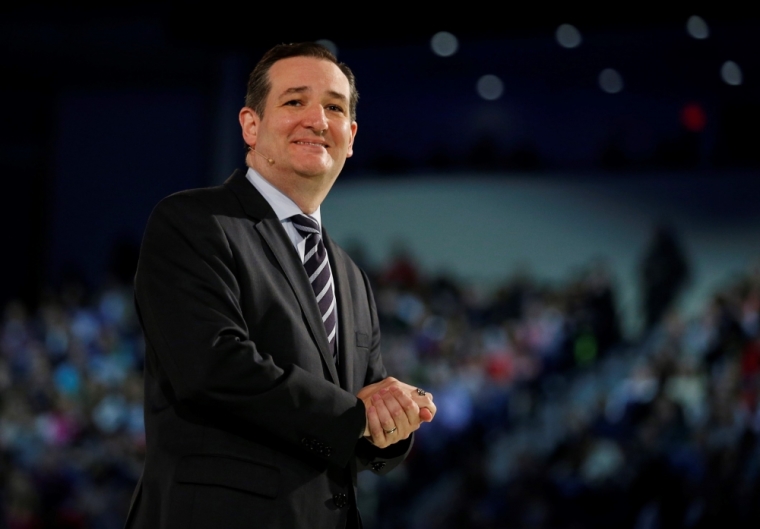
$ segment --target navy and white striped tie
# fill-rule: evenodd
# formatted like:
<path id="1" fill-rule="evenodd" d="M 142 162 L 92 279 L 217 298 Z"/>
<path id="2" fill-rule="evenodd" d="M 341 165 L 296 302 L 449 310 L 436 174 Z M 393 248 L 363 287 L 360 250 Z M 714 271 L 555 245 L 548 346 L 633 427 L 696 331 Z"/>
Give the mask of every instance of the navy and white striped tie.
<path id="1" fill-rule="evenodd" d="M 336 337 L 336 304 L 332 279 L 326 251 L 318 224 L 315 220 L 305 215 L 295 215 L 290 218 L 294 227 L 305 239 L 304 259 L 303 263 L 317 301 L 328 338 L 329 348 L 337 364 L 337 352 L 335 347 Z"/>

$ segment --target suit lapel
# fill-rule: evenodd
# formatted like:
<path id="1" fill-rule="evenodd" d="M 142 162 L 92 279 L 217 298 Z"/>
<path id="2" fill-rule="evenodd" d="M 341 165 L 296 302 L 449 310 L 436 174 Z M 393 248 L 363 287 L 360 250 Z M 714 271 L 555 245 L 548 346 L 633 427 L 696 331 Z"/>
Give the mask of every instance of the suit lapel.
<path id="1" fill-rule="evenodd" d="M 242 171 L 238 170 L 225 182 L 238 197 L 247 214 L 257 220 L 254 227 L 269 247 L 289 282 L 297 298 L 321 355 L 335 384 L 340 384 L 337 370 L 330 351 L 324 326 L 314 293 L 298 254 L 284 229 L 268 203 L 247 179 Z"/>
<path id="2" fill-rule="evenodd" d="M 354 325 L 353 318 L 353 305 L 346 268 L 345 261 L 336 250 L 336 247 L 323 228 L 323 239 L 328 255 L 333 275 L 338 312 L 338 371 L 340 378 L 340 383 L 342 387 L 353 394 L 353 370 L 355 338 L 353 334 Z"/>

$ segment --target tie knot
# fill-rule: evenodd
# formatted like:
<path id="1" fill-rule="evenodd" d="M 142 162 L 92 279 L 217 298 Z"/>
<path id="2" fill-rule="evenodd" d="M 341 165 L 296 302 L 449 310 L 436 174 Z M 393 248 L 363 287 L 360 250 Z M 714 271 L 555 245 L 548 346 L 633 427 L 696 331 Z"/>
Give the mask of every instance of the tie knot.
<path id="1" fill-rule="evenodd" d="M 295 228 L 302 236 L 306 237 L 312 234 L 320 235 L 320 231 L 318 223 L 312 218 L 306 215 L 299 214 L 291 217 L 290 218 Z"/>

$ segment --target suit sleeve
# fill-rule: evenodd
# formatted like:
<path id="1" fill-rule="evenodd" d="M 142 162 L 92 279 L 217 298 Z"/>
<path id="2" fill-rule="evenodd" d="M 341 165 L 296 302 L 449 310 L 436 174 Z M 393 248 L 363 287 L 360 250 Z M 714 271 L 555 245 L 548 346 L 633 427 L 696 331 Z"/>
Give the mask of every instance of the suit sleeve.
<path id="1" fill-rule="evenodd" d="M 200 200 L 192 195 L 180 194 L 165 199 L 154 210 L 146 228 L 135 281 L 136 297 L 147 341 L 169 383 L 177 403 L 206 416 L 230 416 L 239 426 L 252 432 L 264 432 L 344 467 L 355 453 L 357 439 L 365 424 L 365 409 L 361 401 L 336 385 L 297 366 L 278 367 L 270 355 L 260 352 L 251 339 L 239 304 L 241 299 L 234 256 L 221 225 Z"/>
<path id="2" fill-rule="evenodd" d="M 370 470 L 377 474 L 383 475 L 397 466 L 406 458 L 412 447 L 414 435 L 413 433 L 408 439 L 400 441 L 384 449 L 378 448 L 365 439 L 361 439 L 357 444 L 356 449 L 357 471 Z M 379 381 L 387 377 L 387 372 L 383 364 L 380 349 L 380 330 L 375 300 L 367 274 L 362 271 L 362 275 L 370 307 L 370 312 L 372 323 L 372 336 L 370 345 L 368 367 L 365 382 L 365 386 Z"/>

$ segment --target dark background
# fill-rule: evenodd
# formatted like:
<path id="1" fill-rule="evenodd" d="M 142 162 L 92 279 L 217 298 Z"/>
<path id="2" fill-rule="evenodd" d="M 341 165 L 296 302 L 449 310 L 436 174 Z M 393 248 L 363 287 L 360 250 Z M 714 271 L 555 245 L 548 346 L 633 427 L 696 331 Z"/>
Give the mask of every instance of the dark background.
<path id="1" fill-rule="evenodd" d="M 74 273 L 95 284 L 111 263 L 137 243 L 149 211 L 160 198 L 176 190 L 218 183 L 243 161 L 236 120 L 248 71 L 265 49 L 278 42 L 328 38 L 338 45 L 340 57 L 355 69 L 360 93 L 358 146 L 341 180 L 381 174 L 391 179 L 427 172 L 499 171 L 505 174 L 603 174 L 625 179 L 626 173 L 658 170 L 719 175 L 725 170 L 756 169 L 760 163 L 760 95 L 753 80 L 758 76 L 757 19 L 740 10 L 716 7 L 701 15 L 709 20 L 710 38 L 701 41 L 686 35 L 687 11 L 673 8 L 594 10 L 564 8 L 550 13 L 523 6 L 506 16 L 491 16 L 479 9 L 434 14 L 418 22 L 385 8 L 364 16 L 344 11 L 321 16 L 264 7 L 239 11 L 205 4 L 201 7 L 146 6 L 91 9 L 32 4 L 25 8 L 5 9 L 2 18 L 3 113 L 0 149 L 4 185 L 0 207 L 4 247 L 14 249 L 3 265 L 14 280 L 1 283 L 0 299 L 20 296 L 32 303 L 43 287 Z M 459 51 L 452 57 L 439 57 L 430 52 L 429 37 L 444 28 L 459 37 Z M 483 74 L 496 74 L 504 81 L 504 95 L 496 101 L 483 101 L 473 88 Z M 560 48 L 553 36 L 558 24 L 570 22 L 582 30 L 583 43 L 575 49 Z M 598 89 L 598 72 L 612 66 L 624 75 L 623 92 L 609 95 Z M 746 82 L 733 87 L 720 80 L 720 66 L 728 59 L 739 63 Z M 683 118 L 688 106 L 697 113 L 697 133 L 689 129 Z M 739 200 L 752 200 L 743 189 L 730 201 Z M 697 208 L 705 206 L 696 189 Z"/>

